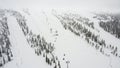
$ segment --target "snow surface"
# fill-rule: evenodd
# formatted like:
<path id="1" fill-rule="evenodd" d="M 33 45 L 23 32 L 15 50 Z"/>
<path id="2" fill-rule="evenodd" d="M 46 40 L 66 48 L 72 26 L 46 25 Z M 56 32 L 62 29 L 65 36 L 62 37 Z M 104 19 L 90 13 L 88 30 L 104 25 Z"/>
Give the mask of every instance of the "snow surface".
<path id="1" fill-rule="evenodd" d="M 50 10 L 46 10 L 42 11 L 38 10 L 37 11 L 33 10 L 29 10 L 25 12 L 28 12 L 29 11 L 29 14 L 25 13 L 24 11 L 20 10 L 19 12 L 27 19 L 27 24 L 32 31 L 37 34 L 43 35 L 48 42 L 53 42 L 55 47 L 55 48 L 54 52 L 56 56 L 58 56 L 59 59 L 61 63 L 61 68 L 67 68 L 67 66 L 66 61 L 70 61 L 69 66 L 69 68 L 120 68 L 120 58 L 117 58 L 113 56 L 108 57 L 102 54 L 98 51 L 96 50 L 92 47 L 83 39 L 82 38 L 75 35 L 69 31 L 64 29 L 59 20 L 54 16 Z M 10 34 L 10 41 L 12 45 L 13 60 L 10 62 L 4 65 L 3 68 L 52 68 L 52 66 L 49 66 L 44 60 L 44 58 L 35 54 L 33 49 L 31 48 L 27 42 L 27 41 L 18 23 L 14 17 L 9 15 L 7 15 L 8 19 L 8 23 Z M 105 42 L 115 45 L 117 45 L 120 49 L 120 40 L 117 39 L 99 27 L 98 28 L 98 24 L 96 24 L 95 27 L 100 30 L 100 36 L 108 41 Z M 57 30 L 59 35 L 58 36 L 54 36 L 54 31 L 55 31 Z M 53 29 L 53 33 L 51 33 L 50 29 Z M 82 13 L 81 14 L 84 16 Z M 62 12 L 61 10 L 60 12 Z M 75 13 L 74 11 L 73 13 Z M 77 11 L 76 13 L 78 13 Z"/>
<path id="2" fill-rule="evenodd" d="M 47 65 L 43 60 L 43 59 L 40 58 L 42 57 L 37 56 L 34 52 L 32 48 L 31 49 L 27 42 L 24 35 L 23 34 L 23 33 L 20 28 L 15 18 L 11 16 L 9 16 L 8 19 L 8 23 L 11 36 L 10 35 L 11 44 L 13 45 L 12 48 L 13 46 L 12 50 L 14 57 L 13 56 L 14 60 L 11 62 L 10 62 L 3 67 L 6 68 L 40 68 L 38 67 L 47 68 L 51 68 L 48 66 Z"/>

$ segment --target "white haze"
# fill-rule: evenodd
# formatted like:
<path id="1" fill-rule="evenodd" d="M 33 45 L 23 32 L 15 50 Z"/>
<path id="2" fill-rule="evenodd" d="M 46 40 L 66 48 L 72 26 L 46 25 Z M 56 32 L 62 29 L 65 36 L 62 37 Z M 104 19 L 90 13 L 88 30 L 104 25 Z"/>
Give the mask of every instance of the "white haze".
<path id="1" fill-rule="evenodd" d="M 59 9 L 62 8 L 67 9 L 71 8 L 71 9 L 75 8 L 80 10 L 95 11 L 100 11 L 119 12 L 120 10 L 120 6 L 119 8 L 120 4 L 120 0 L 0 0 L 0 8 L 18 8 L 16 9 L 21 8 L 25 8 L 38 9 L 55 8 Z"/>

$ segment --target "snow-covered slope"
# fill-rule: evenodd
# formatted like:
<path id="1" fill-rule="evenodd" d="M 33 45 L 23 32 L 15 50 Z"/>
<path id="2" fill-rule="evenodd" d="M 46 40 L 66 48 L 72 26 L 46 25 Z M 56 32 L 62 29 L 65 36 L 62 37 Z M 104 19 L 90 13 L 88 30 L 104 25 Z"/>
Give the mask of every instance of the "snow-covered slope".
<path id="1" fill-rule="evenodd" d="M 2 64 L 1 68 L 119 68 L 120 66 L 120 40 L 104 30 L 99 26 L 99 20 L 95 18 L 94 19 L 95 14 L 86 12 L 75 11 L 69 10 L 70 11 L 62 10 L 36 10 L 32 9 L 14 10 L 4 10 L 2 8 L 0 14 L 1 20 L 5 17 L 7 20 L 6 24 L 7 22 L 9 32 L 8 36 L 10 43 L 11 47 L 10 48 L 10 52 L 11 56 L 10 56 L 12 60 L 8 61 L 6 60 L 3 64 L 4 53 L 1 53 L 0 54 L 2 54 L 2 58 L 0 58 L 2 62 L 0 62 Z M 0 48 L 3 50 L 1 46 Z M 0 45 L 2 46 L 1 42 Z M 1 25 L 0 28 L 2 27 Z"/>

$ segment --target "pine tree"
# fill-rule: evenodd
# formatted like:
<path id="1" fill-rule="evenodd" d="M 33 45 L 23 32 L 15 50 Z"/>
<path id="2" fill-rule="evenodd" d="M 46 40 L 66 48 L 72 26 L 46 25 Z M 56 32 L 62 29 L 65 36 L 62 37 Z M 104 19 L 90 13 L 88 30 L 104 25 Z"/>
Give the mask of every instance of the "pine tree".
<path id="1" fill-rule="evenodd" d="M 48 64 L 48 59 L 46 54 L 46 61 Z"/>
<path id="2" fill-rule="evenodd" d="M 59 68 L 61 68 L 60 61 L 58 61 L 58 64 Z"/>
<path id="3" fill-rule="evenodd" d="M 57 65 L 55 64 L 54 68 L 57 68 Z"/>

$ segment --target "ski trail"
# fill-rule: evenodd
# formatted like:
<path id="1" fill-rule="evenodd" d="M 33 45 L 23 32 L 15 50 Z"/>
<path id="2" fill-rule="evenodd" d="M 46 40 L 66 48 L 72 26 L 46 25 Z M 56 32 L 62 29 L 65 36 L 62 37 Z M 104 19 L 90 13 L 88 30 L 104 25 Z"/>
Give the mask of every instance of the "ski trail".
<path id="1" fill-rule="evenodd" d="M 41 62 L 43 60 L 39 59 L 41 58 L 37 56 L 34 52 L 35 51 L 31 49 L 33 48 L 30 48 L 29 44 L 27 43 L 24 35 L 15 18 L 11 16 L 9 17 L 8 18 L 8 24 L 10 32 L 10 38 L 13 49 L 12 47 L 13 57 L 14 55 L 13 60 L 13 61 L 8 64 L 8 67 L 7 65 L 5 65 L 9 68 L 9 64 L 11 66 L 13 67 L 11 68 L 38 68 L 42 67 L 43 68 L 47 68 L 45 67 L 50 68 L 46 66 L 45 63 Z"/>
<path id="2" fill-rule="evenodd" d="M 69 66 L 69 68 L 105 68 L 109 67 L 108 62 L 109 64 L 109 58 L 105 56 L 104 56 L 95 50 L 91 47 L 89 45 L 86 41 L 81 38 L 77 36 L 74 35 L 74 34 L 67 30 L 64 30 L 62 26 L 61 25 L 61 24 L 54 16 L 49 13 L 49 14 L 47 13 L 48 20 L 51 25 L 54 25 L 50 27 L 54 27 L 57 31 L 58 29 L 59 34 L 58 38 L 55 44 L 56 50 L 55 48 L 55 53 L 58 57 L 59 59 L 60 57 L 61 67 L 63 68 L 67 68 L 67 66 L 66 61 L 70 61 Z"/>

